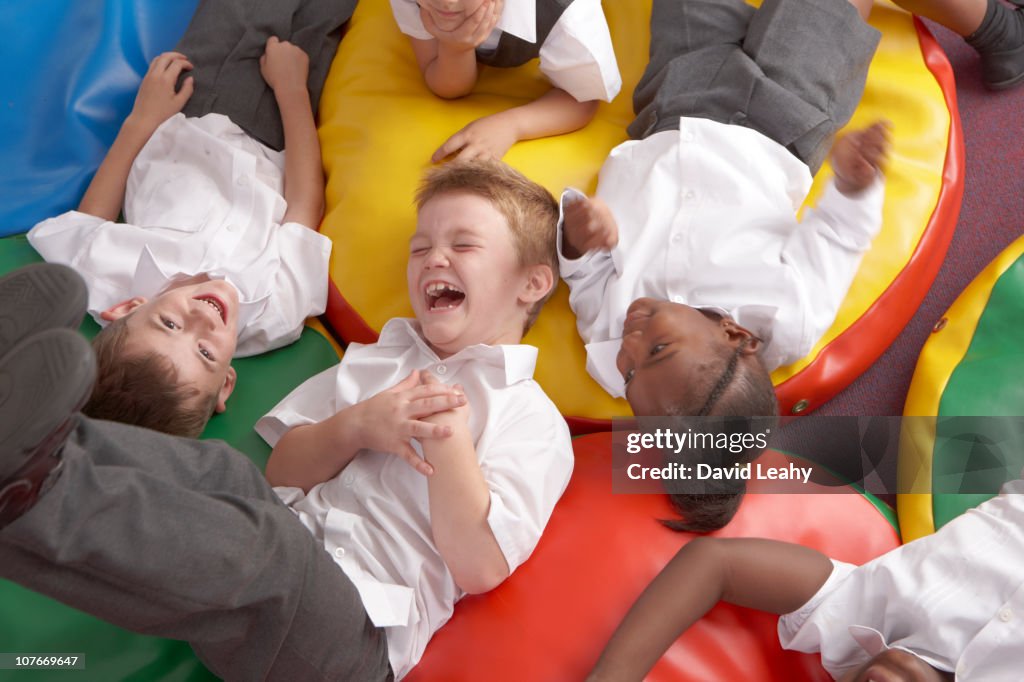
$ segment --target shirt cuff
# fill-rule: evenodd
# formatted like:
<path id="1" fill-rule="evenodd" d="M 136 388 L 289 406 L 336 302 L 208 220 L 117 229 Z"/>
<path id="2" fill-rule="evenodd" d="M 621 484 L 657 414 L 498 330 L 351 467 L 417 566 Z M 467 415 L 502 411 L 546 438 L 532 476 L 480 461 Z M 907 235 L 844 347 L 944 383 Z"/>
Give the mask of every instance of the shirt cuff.
<path id="1" fill-rule="evenodd" d="M 779 640 L 782 647 L 788 649 L 804 625 L 824 600 L 858 567 L 854 565 L 832 559 L 833 569 L 829 576 L 816 593 L 802 606 L 795 611 L 780 616 L 777 627 Z"/>
<path id="2" fill-rule="evenodd" d="M 275 447 L 283 435 L 296 426 L 309 425 L 317 422 L 291 410 L 282 410 L 278 412 L 273 412 L 259 419 L 253 428 L 261 438 L 271 447 Z"/>
<path id="3" fill-rule="evenodd" d="M 527 536 L 530 535 L 529 526 L 524 520 L 516 518 L 508 509 L 501 498 L 495 492 L 491 491 L 487 521 L 493 535 L 499 546 L 508 565 L 510 574 L 527 559 L 540 536 L 539 529 L 536 533 L 531 544 Z"/>
<path id="4" fill-rule="evenodd" d="M 874 181 L 864 190 L 849 196 L 839 191 L 833 178 L 827 185 L 815 209 L 835 216 L 837 227 L 834 237 L 842 246 L 854 251 L 866 251 L 881 228 L 885 189 L 885 178 L 879 171 Z"/>

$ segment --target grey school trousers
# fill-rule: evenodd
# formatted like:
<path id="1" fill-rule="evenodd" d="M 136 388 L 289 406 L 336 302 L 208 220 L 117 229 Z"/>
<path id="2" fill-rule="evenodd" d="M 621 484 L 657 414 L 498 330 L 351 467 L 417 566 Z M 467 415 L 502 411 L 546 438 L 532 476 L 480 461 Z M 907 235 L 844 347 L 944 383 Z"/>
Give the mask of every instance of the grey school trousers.
<path id="1" fill-rule="evenodd" d="M 260 74 L 259 63 L 269 35 L 292 42 L 305 50 L 310 59 L 308 83 L 313 109 L 316 113 L 324 82 L 342 35 L 343 24 L 349 20 L 356 6 L 356 0 L 200 0 L 185 34 L 175 49 L 188 57 L 195 67 L 181 78 L 192 76 L 195 80 L 195 91 L 183 110 L 187 116 L 199 117 L 209 113 L 219 113 L 227 116 L 250 135 L 275 150 L 284 149 L 283 127 L 274 94 Z"/>
<path id="2" fill-rule="evenodd" d="M 704 118 L 754 129 L 783 146 L 808 165 L 814 174 L 828 155 L 835 132 L 849 121 L 862 95 L 870 63 L 880 39 L 880 32 L 866 24 L 847 0 L 764 0 L 758 10 L 741 0 L 653 0 L 649 65 L 634 92 L 635 121 L 628 128 L 634 140 L 677 127 L 680 116 Z"/>
<path id="3" fill-rule="evenodd" d="M 131 426 L 83 418 L 63 449 L 64 469 L 54 486 L 27 512 L 0 532 L 0 576 L 135 632 L 188 641 L 200 659 L 217 675 L 228 680 L 347 681 L 392 680 L 384 631 L 371 624 L 354 586 L 297 518 L 275 495 L 260 472 L 245 456 L 221 442 L 182 439 Z"/>

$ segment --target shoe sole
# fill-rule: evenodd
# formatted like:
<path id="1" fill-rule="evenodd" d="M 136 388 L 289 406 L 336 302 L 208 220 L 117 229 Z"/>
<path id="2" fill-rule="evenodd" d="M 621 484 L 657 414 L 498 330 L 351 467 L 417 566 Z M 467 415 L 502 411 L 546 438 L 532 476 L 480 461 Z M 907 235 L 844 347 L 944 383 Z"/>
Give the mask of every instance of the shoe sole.
<path id="1" fill-rule="evenodd" d="M 1004 91 L 1014 88 L 1024 82 L 1024 70 L 1021 73 L 1011 79 L 994 83 L 986 81 L 984 84 L 987 89 L 993 91 Z"/>
<path id="2" fill-rule="evenodd" d="M 38 263 L 18 269 L 0 279 L 0 354 L 16 345 L 29 336 L 47 329 L 60 328 L 78 329 L 86 311 L 88 295 L 86 286 L 80 275 L 69 267 L 60 264 Z"/>
<path id="3" fill-rule="evenodd" d="M 4 480 L 25 466 L 54 433 L 66 428 L 65 424 L 89 398 L 96 375 L 96 360 L 89 343 L 77 333 L 67 329 L 50 329 L 26 338 L 0 359 L 0 480 Z"/>

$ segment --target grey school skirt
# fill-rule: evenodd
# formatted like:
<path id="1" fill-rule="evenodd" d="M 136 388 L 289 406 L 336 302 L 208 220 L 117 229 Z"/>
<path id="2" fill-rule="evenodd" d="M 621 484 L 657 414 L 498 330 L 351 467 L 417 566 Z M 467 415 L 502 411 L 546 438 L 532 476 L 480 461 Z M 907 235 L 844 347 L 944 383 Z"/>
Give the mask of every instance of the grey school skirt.
<path id="1" fill-rule="evenodd" d="M 834 133 L 848 122 L 864 90 L 868 67 L 880 39 L 880 32 L 864 23 L 848 0 L 765 0 L 759 10 L 741 0 L 653 0 L 650 63 L 634 93 L 634 109 L 638 116 L 628 129 L 634 140 L 677 127 L 680 116 L 704 118 L 753 128 L 782 145 L 807 164 L 814 174 L 828 155 Z"/>

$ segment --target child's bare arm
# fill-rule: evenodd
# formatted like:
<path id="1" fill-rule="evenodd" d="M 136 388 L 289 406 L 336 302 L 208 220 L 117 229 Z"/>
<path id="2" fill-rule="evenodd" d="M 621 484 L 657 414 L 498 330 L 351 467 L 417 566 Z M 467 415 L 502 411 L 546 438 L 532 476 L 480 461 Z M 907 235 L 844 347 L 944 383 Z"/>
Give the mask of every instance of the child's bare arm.
<path id="1" fill-rule="evenodd" d="M 579 102 L 566 92 L 558 88 L 553 88 L 540 97 L 527 104 L 473 121 L 451 137 L 433 154 L 432 161 L 436 163 L 453 154 L 460 159 L 489 158 L 500 159 L 517 141 L 553 136 L 574 131 L 584 126 L 592 120 L 599 105 L 598 101 Z"/>
<path id="2" fill-rule="evenodd" d="M 645 590 L 627 614 L 605 648 L 589 678 L 590 682 L 641 680 L 674 640 L 721 600 L 738 605 L 781 614 L 794 611 L 807 602 L 823 585 L 833 569 L 829 558 L 815 550 L 798 545 L 771 540 L 696 538 L 682 548 Z"/>
<path id="3" fill-rule="evenodd" d="M 445 439 L 452 435 L 452 429 L 446 425 L 427 422 L 424 418 L 465 404 L 465 397 L 458 389 L 438 383 L 426 385 L 421 383 L 419 371 L 414 371 L 399 383 L 375 396 L 340 411 L 332 417 L 319 423 L 292 428 L 279 439 L 266 466 L 266 476 L 271 485 L 299 487 L 305 491 L 320 483 L 331 479 L 347 466 L 361 449 L 371 449 L 396 454 L 425 475 L 431 475 L 434 469 L 416 453 L 408 441 L 415 437 L 425 444 L 435 439 Z"/>
<path id="4" fill-rule="evenodd" d="M 174 88 L 181 71 L 191 69 L 192 65 L 183 54 L 167 51 L 153 60 L 141 83 L 132 111 L 122 125 L 115 140 L 96 173 L 78 207 L 79 211 L 110 221 L 116 220 L 121 212 L 129 172 L 136 157 L 158 127 L 166 120 L 181 110 L 192 94 L 194 85 L 192 77 L 185 79 L 179 92 Z"/>
<path id="5" fill-rule="evenodd" d="M 427 418 L 431 423 L 448 426 L 452 431 L 451 437 L 441 440 L 422 441 L 424 456 L 435 472 L 428 480 L 429 505 L 433 539 L 456 583 L 463 591 L 473 594 L 487 592 L 501 583 L 511 573 L 508 564 L 487 520 L 490 507 L 490 492 L 478 462 L 476 450 L 468 428 L 469 404 Z"/>
<path id="6" fill-rule="evenodd" d="M 488 38 L 501 15 L 504 0 L 485 0 L 476 11 L 456 27 L 449 29 L 442 28 L 434 21 L 428 9 L 421 8 L 420 16 L 426 31 L 433 36 L 433 40 L 411 39 L 413 50 L 427 86 L 437 96 L 448 99 L 464 96 L 471 91 L 477 80 L 478 70 L 475 49 Z"/>
<path id="7" fill-rule="evenodd" d="M 308 72 L 308 55 L 298 46 L 271 35 L 267 41 L 264 55 L 260 58 L 260 68 L 263 78 L 273 90 L 281 114 L 285 145 L 284 194 L 287 206 L 283 222 L 294 222 L 313 228 L 318 226 L 323 215 L 324 199 L 324 182 L 319 142 L 307 86 Z"/>

